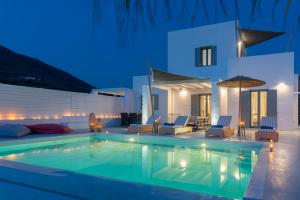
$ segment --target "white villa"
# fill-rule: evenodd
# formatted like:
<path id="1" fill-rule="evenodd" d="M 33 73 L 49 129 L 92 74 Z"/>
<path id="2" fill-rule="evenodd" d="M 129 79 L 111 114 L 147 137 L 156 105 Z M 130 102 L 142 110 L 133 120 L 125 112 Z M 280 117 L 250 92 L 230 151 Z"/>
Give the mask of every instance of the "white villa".
<path id="1" fill-rule="evenodd" d="M 171 122 L 179 115 L 198 116 L 208 119 L 210 123 L 215 124 L 219 115 L 229 115 L 233 117 L 231 124 L 232 128 L 237 128 L 238 106 L 238 89 L 221 88 L 216 85 L 219 82 L 239 75 L 261 80 L 267 82 L 264 86 L 242 90 L 242 119 L 245 123 L 245 127 L 258 127 L 262 116 L 277 116 L 277 129 L 282 130 L 291 130 L 299 128 L 298 111 L 298 76 L 294 72 L 294 53 L 290 52 L 253 56 L 247 56 L 247 48 L 283 34 L 278 32 L 260 31 L 241 28 L 235 20 L 228 22 L 175 31 L 168 33 L 168 67 L 166 72 L 153 69 L 153 75 L 150 82 L 153 89 L 153 105 L 155 112 L 161 116 L 162 123 Z M 89 92 L 82 93 L 82 88 L 86 88 L 87 84 L 77 81 L 74 87 L 65 86 L 59 90 L 56 86 L 35 88 L 34 83 L 42 84 L 43 79 L 32 77 L 16 76 L 12 84 L 7 80 L 0 82 L 0 124 L 13 123 L 29 124 L 46 123 L 66 123 L 73 129 L 88 128 L 87 120 L 89 113 L 94 112 L 99 117 L 105 120 L 107 126 L 120 126 L 120 112 L 128 112 L 142 113 L 143 123 L 147 120 L 151 114 L 152 106 L 150 102 L 149 79 L 149 73 L 144 76 L 133 76 L 133 89 L 124 88 L 100 89 L 90 90 L 84 89 Z M 12 60 L 12 65 L 20 69 L 24 66 L 42 62 L 34 62 L 28 57 L 5 50 L 12 53 L 2 55 L 14 55 L 15 57 L 2 57 L 2 59 Z M 66 81 L 49 81 L 49 82 L 62 84 Z M 10 71 L 10 66 L 3 65 L 6 69 Z M 69 75 L 52 77 L 70 77 Z M 14 64 L 15 60 L 23 62 Z M 20 80 L 26 84 L 20 85 Z M 79 88 L 73 92 L 75 86 Z"/>
<path id="2" fill-rule="evenodd" d="M 258 127 L 262 116 L 276 116 L 278 129 L 283 130 L 290 130 L 298 128 L 298 77 L 294 72 L 294 53 L 290 52 L 253 56 L 247 56 L 247 48 L 273 38 L 282 34 L 277 32 L 261 31 L 240 28 L 236 20 L 227 22 L 188 29 L 175 31 L 168 33 L 168 65 L 167 72 L 155 71 L 163 77 L 168 77 L 167 80 L 157 80 L 152 83 L 154 100 L 154 110 L 162 116 L 163 122 L 172 121 L 177 115 L 188 115 L 206 117 L 210 119 L 212 124 L 216 123 L 219 115 L 230 115 L 233 117 L 232 126 L 237 128 L 238 102 L 238 89 L 219 88 L 216 84 L 220 81 L 240 75 L 262 80 L 266 82 L 264 86 L 247 89 L 242 89 L 241 100 L 242 98 L 242 119 L 245 123 L 245 127 Z M 127 100 L 127 110 L 134 112 L 142 112 L 144 122 L 151 114 L 148 75 L 133 77 L 133 90 L 123 90 Z M 198 81 L 183 81 L 181 76 L 185 76 L 198 78 Z M 114 89 L 105 91 L 114 93 Z M 181 80 L 176 82 L 176 77 Z"/>

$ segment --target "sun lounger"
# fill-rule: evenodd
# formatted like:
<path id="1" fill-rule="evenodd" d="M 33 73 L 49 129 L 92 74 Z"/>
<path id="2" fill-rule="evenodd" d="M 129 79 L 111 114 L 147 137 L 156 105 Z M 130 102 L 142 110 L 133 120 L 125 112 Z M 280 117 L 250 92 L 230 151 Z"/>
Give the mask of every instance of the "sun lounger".
<path id="1" fill-rule="evenodd" d="M 175 121 L 174 123 L 166 123 L 159 129 L 159 133 L 162 134 L 173 134 L 175 135 L 181 133 L 191 133 L 192 131 L 192 127 L 186 126 L 188 122 L 189 117 L 187 116 L 178 116 Z"/>
<path id="2" fill-rule="evenodd" d="M 230 128 L 230 124 L 231 122 L 232 116 L 220 116 L 218 121 L 217 124 L 218 125 L 212 125 L 209 129 L 205 131 L 205 136 L 208 137 L 222 137 L 222 138 L 226 137 L 230 137 L 230 136 L 234 135 L 234 129 Z"/>
<path id="3" fill-rule="evenodd" d="M 273 116 L 269 116 L 265 117 L 262 117 L 261 127 L 260 128 L 255 134 L 255 139 L 258 140 L 268 140 L 272 139 L 274 141 L 278 141 L 279 135 L 279 133 L 276 128 L 277 126 L 276 127 L 277 118 Z"/>
<path id="4" fill-rule="evenodd" d="M 153 118 L 154 117 L 150 116 L 146 123 L 147 124 L 130 124 L 130 126 L 128 128 L 128 132 L 135 133 L 141 133 L 152 132 L 153 126 Z M 155 116 L 154 119 L 156 123 L 158 123 L 161 117 L 159 116 Z"/>

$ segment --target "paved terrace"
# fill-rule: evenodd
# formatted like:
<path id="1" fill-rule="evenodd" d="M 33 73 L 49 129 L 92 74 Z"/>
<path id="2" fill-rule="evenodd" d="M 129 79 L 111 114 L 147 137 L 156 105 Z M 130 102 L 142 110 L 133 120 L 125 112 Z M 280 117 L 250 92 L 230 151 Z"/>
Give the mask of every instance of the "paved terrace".
<path id="1" fill-rule="evenodd" d="M 279 142 L 275 144 L 274 152 L 269 155 L 267 175 L 265 180 L 264 199 L 287 200 L 300 199 L 300 171 L 299 173 L 300 165 L 300 131 L 291 132 L 281 131 Z M 46 191 L 42 191 L 36 188 L 28 188 L 21 185 L 17 185 L 10 183 L 0 181 L 0 197 L 9 197 L 9 199 L 49 199 L 53 200 L 57 199 L 61 200 L 74 199 L 69 197 L 68 197 L 57 194 L 50 193 Z M 181 135 L 177 137 L 190 137 L 199 138 L 204 137 L 204 131 L 200 131 L 189 135 Z M 120 128 L 113 128 L 104 130 L 110 133 L 122 133 L 127 134 L 126 129 Z M 30 135 L 17 140 L 23 140 L 28 138 L 45 137 L 54 137 L 57 135 Z M 247 130 L 246 139 L 250 141 L 254 140 L 254 130 Z M 75 135 L 79 133 L 87 132 L 87 130 L 78 130 L 71 134 Z M 0 138 L 0 142 L 15 140 L 17 139 L 8 139 Z"/>

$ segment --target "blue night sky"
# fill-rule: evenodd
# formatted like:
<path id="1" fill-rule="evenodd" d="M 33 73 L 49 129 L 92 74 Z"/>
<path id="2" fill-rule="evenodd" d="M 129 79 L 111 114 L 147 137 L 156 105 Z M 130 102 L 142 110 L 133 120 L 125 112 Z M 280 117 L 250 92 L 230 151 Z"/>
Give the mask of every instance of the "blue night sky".
<path id="1" fill-rule="evenodd" d="M 62 69 L 100 88 L 109 87 L 131 87 L 133 75 L 143 75 L 147 73 L 149 63 L 159 68 L 166 70 L 167 62 L 167 32 L 169 31 L 225 21 L 234 19 L 230 8 L 233 0 L 228 0 L 228 17 L 224 16 L 220 9 L 216 11 L 211 5 L 208 6 L 209 20 L 202 16 L 198 21 L 192 23 L 185 17 L 160 21 L 155 28 L 140 31 L 128 37 L 135 40 L 128 39 L 125 45 L 120 45 L 120 38 L 116 26 L 115 10 L 110 2 L 101 13 L 103 17 L 100 23 L 95 23 L 92 13 L 92 4 L 90 0 L 0 0 L 0 44 L 17 52 L 31 56 Z M 286 20 L 284 22 L 284 11 L 287 0 L 281 0 L 275 10 L 275 19 L 272 21 L 272 4 L 276 0 L 265 0 L 254 16 L 250 14 L 251 10 L 250 1 L 243 0 L 240 6 L 240 25 L 245 28 L 261 29 L 287 32 L 287 34 L 273 40 L 252 48 L 248 50 L 248 55 L 264 54 L 288 51 L 295 51 L 297 57 L 300 51 L 300 21 L 298 17 L 300 13 L 300 3 L 296 0 L 292 1 Z M 295 66 L 295 71 L 300 73 L 300 59 L 296 57 Z"/>

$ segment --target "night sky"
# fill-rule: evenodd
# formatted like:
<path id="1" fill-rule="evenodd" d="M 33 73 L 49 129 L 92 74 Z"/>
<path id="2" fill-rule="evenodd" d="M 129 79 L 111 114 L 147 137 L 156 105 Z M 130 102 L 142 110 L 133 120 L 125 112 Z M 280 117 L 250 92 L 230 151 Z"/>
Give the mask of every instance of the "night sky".
<path id="1" fill-rule="evenodd" d="M 110 3 L 103 9 L 101 22 L 95 22 L 91 0 L 0 0 L 0 44 L 17 52 L 31 56 L 62 69 L 99 88 L 110 87 L 132 87 L 132 76 L 146 74 L 150 64 L 162 69 L 167 70 L 167 32 L 169 31 L 226 21 L 235 19 L 230 9 L 232 0 L 226 0 L 229 14 L 225 18 L 220 9 L 216 11 L 212 5 L 208 7 L 209 18 L 201 17 L 196 23 L 185 19 L 185 17 L 161 21 L 154 27 L 140 30 L 128 36 L 128 40 L 121 44 L 119 35 L 117 31 L 115 9 Z M 295 73 L 300 73 L 300 60 L 298 56 L 300 49 L 300 1 L 293 0 L 285 20 L 284 12 L 286 5 L 286 0 L 281 0 L 275 10 L 275 18 L 272 20 L 272 7 L 274 0 L 265 0 L 255 14 L 251 14 L 251 0 L 246 0 L 240 7 L 240 25 L 245 28 L 261 29 L 287 32 L 287 34 L 247 50 L 249 55 L 254 55 L 290 51 L 296 51 Z"/>

